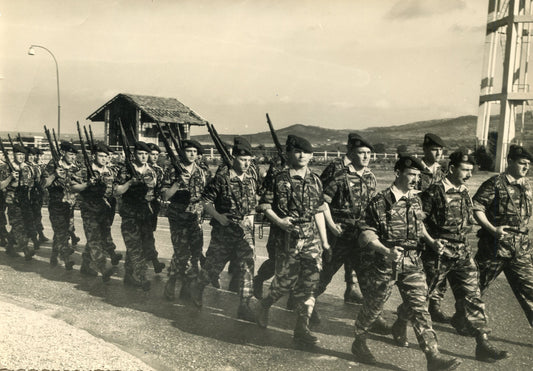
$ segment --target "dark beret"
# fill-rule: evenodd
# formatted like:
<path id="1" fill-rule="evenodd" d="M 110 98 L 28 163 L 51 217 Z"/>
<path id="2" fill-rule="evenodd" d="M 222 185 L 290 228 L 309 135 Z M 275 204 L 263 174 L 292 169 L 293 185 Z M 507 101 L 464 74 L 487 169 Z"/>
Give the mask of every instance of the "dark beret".
<path id="1" fill-rule="evenodd" d="M 182 143 L 183 149 L 192 147 L 197 149 L 198 153 L 199 154 L 203 154 L 203 148 L 202 146 L 198 141 L 194 140 L 183 140 Z"/>
<path id="2" fill-rule="evenodd" d="M 469 163 L 473 165 L 475 165 L 475 160 L 473 156 L 469 154 L 467 150 L 465 149 L 460 149 L 450 154 L 449 158 L 450 160 L 449 165 L 453 165 L 456 166 L 461 164 L 462 163 Z"/>
<path id="3" fill-rule="evenodd" d="M 74 145 L 71 143 L 66 141 L 62 141 L 60 145 L 60 150 L 64 151 L 65 152 L 77 153 L 78 152 Z"/>
<path id="4" fill-rule="evenodd" d="M 372 152 L 375 148 L 367 141 L 358 134 L 354 133 L 350 133 L 348 136 L 348 141 L 347 145 L 350 147 L 368 147 Z"/>
<path id="5" fill-rule="evenodd" d="M 512 160 L 516 160 L 521 158 L 525 158 L 533 162 L 533 158 L 532 154 L 527 151 L 524 147 L 516 145 L 511 145 L 509 149 L 508 156 L 508 158 Z"/>
<path id="6" fill-rule="evenodd" d="M 106 145 L 102 143 L 96 143 L 94 146 L 93 150 L 96 152 L 101 152 L 105 153 L 109 155 L 109 147 Z"/>
<path id="7" fill-rule="evenodd" d="M 394 170 L 397 170 L 402 171 L 409 168 L 416 169 L 417 169 L 424 172 L 425 168 L 421 161 L 413 156 L 407 155 L 402 155 L 397 161 L 394 166 Z"/>
<path id="8" fill-rule="evenodd" d="M 110 154 L 115 152 L 113 148 L 111 146 L 107 145 L 106 144 L 107 149 Z"/>
<path id="9" fill-rule="evenodd" d="M 251 145 L 249 143 L 244 137 L 240 136 L 234 138 L 234 145 L 232 150 L 232 154 L 235 156 L 253 156 Z"/>
<path id="10" fill-rule="evenodd" d="M 35 147 L 26 147 L 27 154 L 36 155 L 42 154 L 39 148 Z"/>
<path id="11" fill-rule="evenodd" d="M 426 133 L 424 138 L 423 147 L 433 146 L 444 147 L 445 147 L 445 143 L 438 135 L 430 133 Z"/>
<path id="12" fill-rule="evenodd" d="M 13 153 L 22 153 L 26 154 L 27 153 L 27 149 L 23 146 L 19 144 L 14 144 L 12 149 L 13 151 Z"/>
<path id="13" fill-rule="evenodd" d="M 139 141 L 135 143 L 135 150 L 138 151 L 144 151 L 148 153 L 152 152 L 148 144 L 142 141 Z"/>
<path id="14" fill-rule="evenodd" d="M 154 150 L 158 152 L 159 153 L 161 153 L 161 150 L 157 144 L 153 143 L 147 143 L 151 151 L 155 151 Z"/>
<path id="15" fill-rule="evenodd" d="M 288 152 L 292 150 L 296 150 L 297 149 L 302 151 L 305 153 L 313 153 L 313 149 L 311 143 L 304 138 L 294 135 L 288 135 L 286 143 L 286 151 Z"/>

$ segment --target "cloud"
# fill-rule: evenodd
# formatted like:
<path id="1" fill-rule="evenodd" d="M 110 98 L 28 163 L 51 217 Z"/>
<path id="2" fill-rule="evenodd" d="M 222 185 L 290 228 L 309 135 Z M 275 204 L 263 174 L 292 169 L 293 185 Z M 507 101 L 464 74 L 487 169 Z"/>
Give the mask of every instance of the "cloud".
<path id="1" fill-rule="evenodd" d="M 386 13 L 385 18 L 393 20 L 410 19 L 429 17 L 438 14 L 440 15 L 446 13 L 466 8 L 466 0 L 400 0 L 394 4 L 390 10 Z"/>

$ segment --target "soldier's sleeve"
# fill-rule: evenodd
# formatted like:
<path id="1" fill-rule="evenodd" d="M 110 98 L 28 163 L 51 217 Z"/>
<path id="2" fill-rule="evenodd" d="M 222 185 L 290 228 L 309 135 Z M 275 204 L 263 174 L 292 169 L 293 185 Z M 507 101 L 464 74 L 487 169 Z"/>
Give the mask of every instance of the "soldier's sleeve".
<path id="1" fill-rule="evenodd" d="M 422 209 L 426 215 L 427 216 L 433 215 L 432 213 L 434 209 L 434 203 L 436 196 L 436 195 L 433 191 L 432 193 L 433 187 L 431 187 L 421 192 L 418 195 L 421 201 L 422 205 Z"/>
<path id="2" fill-rule="evenodd" d="M 485 212 L 492 203 L 494 199 L 495 195 L 495 183 L 496 177 L 492 177 L 483 183 L 481 185 L 472 199 L 473 205 L 473 211 L 480 211 Z"/>
<path id="3" fill-rule="evenodd" d="M 365 212 L 365 216 L 359 224 L 359 228 L 361 232 L 359 235 L 358 240 L 361 248 L 365 248 L 369 243 L 379 238 L 379 219 L 378 214 L 376 208 L 376 197 L 369 204 Z"/>
<path id="4" fill-rule="evenodd" d="M 372 199 L 377 193 L 377 180 L 374 174 L 372 172 L 371 174 L 368 185 L 369 191 L 369 198 Z"/>
<path id="5" fill-rule="evenodd" d="M 278 176 L 273 176 L 269 181 L 265 181 L 261 196 L 259 201 L 258 210 L 259 211 L 267 210 L 272 208 L 272 204 L 274 201 L 274 196 L 276 184 L 278 180 Z"/>
<path id="6" fill-rule="evenodd" d="M 170 166 L 165 169 L 165 170 L 163 174 L 161 185 L 162 190 L 163 189 L 167 189 L 171 187 L 174 183 L 174 175 L 173 177 L 174 171 L 174 167 Z"/>
<path id="7" fill-rule="evenodd" d="M 10 174 L 9 168 L 8 168 L 7 164 L 4 164 L 0 165 L 0 181 L 4 181 Z"/>
<path id="8" fill-rule="evenodd" d="M 320 176 L 321 181 L 323 186 L 323 196 L 326 203 L 330 204 L 338 191 L 339 187 L 335 177 L 335 172 L 336 168 L 335 163 L 330 163 L 324 170 Z"/>
<path id="9" fill-rule="evenodd" d="M 47 178 L 50 176 L 55 173 L 55 167 L 53 163 L 53 161 L 49 161 L 44 168 L 41 175 L 41 179 Z"/>
<path id="10" fill-rule="evenodd" d="M 115 184 L 118 185 L 122 185 L 126 183 L 131 177 L 131 175 L 127 169 L 125 165 L 119 165 L 117 172 L 117 174 L 115 180 Z"/>
<path id="11" fill-rule="evenodd" d="M 207 184 L 202 193 L 201 200 L 205 202 L 210 202 L 214 203 L 221 190 L 223 180 L 221 174 L 216 174 L 214 178 Z"/>

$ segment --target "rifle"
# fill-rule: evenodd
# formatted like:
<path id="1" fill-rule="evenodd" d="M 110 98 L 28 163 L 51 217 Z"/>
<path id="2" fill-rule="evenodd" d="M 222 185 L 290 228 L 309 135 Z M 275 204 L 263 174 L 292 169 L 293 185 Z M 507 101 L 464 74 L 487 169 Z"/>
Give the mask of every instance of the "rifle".
<path id="1" fill-rule="evenodd" d="M 60 147 L 60 146 L 57 139 L 54 128 L 52 128 L 52 132 L 56 148 L 56 152 L 57 150 L 59 153 Z"/>
<path id="2" fill-rule="evenodd" d="M 281 165 L 283 166 L 287 163 L 287 159 L 284 153 L 283 154 L 283 149 L 281 143 L 280 143 L 274 128 L 271 121 L 268 113 L 266 113 L 267 124 L 268 124 L 273 141 L 278 153 L 279 159 L 280 157 Z"/>
<path id="3" fill-rule="evenodd" d="M 8 138 L 12 149 L 13 155 L 14 157 L 14 143 L 9 133 L 8 134 Z M 19 174 L 19 178 L 18 183 L 19 181 L 19 186 L 21 185 L 22 171 L 22 167 L 19 163 L 19 171 L 18 169 Z"/>
<path id="4" fill-rule="evenodd" d="M 86 150 L 81 131 L 79 123 L 79 121 L 77 121 L 77 127 L 80 143 L 84 161 L 86 168 L 87 168 L 88 178 L 89 179 L 95 178 L 95 174 L 92 165 L 91 161 Z"/>
<path id="5" fill-rule="evenodd" d="M 20 135 L 20 133 L 18 133 L 17 138 L 19 142 L 19 143 L 23 148 L 24 146 L 24 144 Z"/>
<path id="6" fill-rule="evenodd" d="M 227 167 L 230 168 L 234 165 L 232 164 L 233 160 L 227 152 L 226 148 L 225 147 L 222 143 L 219 136 L 218 135 L 215 131 L 213 126 L 208 122 L 206 122 L 206 125 L 209 133 L 214 143 L 217 150 L 221 156 L 222 160 Z"/>
<path id="7" fill-rule="evenodd" d="M 133 177 L 134 177 L 138 180 L 141 180 L 139 175 L 136 171 L 134 166 L 133 165 L 132 160 L 132 156 L 126 134 L 120 118 L 118 118 L 117 121 L 118 125 L 120 129 L 121 138 L 121 142 L 125 157 L 125 162 L 126 166 L 131 173 Z"/>
<path id="8" fill-rule="evenodd" d="M 94 147 L 95 143 L 95 140 L 94 139 L 91 125 L 89 124 L 90 141 L 91 146 Z M 85 127 L 84 128 L 85 130 Z"/>
<path id="9" fill-rule="evenodd" d="M 0 148 L 2 152 L 6 163 L 11 172 L 15 172 L 16 170 L 9 157 L 9 155 L 5 147 L 4 146 L 2 139 L 0 137 Z"/>
<path id="10" fill-rule="evenodd" d="M 60 157 L 58 152 L 54 145 L 49 128 L 48 130 L 45 124 L 44 128 L 47 139 L 50 149 L 53 165 L 54 163 L 55 168 L 59 168 L 59 163 Z"/>
<path id="11" fill-rule="evenodd" d="M 159 123 L 156 123 L 156 126 L 161 136 L 168 156 L 176 172 L 176 175 L 180 175 L 183 171 L 180 165 L 178 157 L 175 155 L 171 147 L 170 143 L 164 133 Z"/>
<path id="12" fill-rule="evenodd" d="M 181 135 L 179 132 L 179 127 L 177 131 L 178 135 L 178 138 L 175 137 L 170 125 L 167 125 L 167 126 L 171 140 L 179 156 L 183 159 L 184 159 L 184 155 L 183 150 L 181 139 Z"/>
<path id="13" fill-rule="evenodd" d="M 89 145 L 91 153 L 94 156 L 96 156 L 96 153 L 95 144 L 92 139 L 92 135 L 90 136 L 89 136 L 86 128 L 84 125 L 84 132 L 87 142 Z M 79 133 L 80 137 L 81 140 L 81 133 Z"/>

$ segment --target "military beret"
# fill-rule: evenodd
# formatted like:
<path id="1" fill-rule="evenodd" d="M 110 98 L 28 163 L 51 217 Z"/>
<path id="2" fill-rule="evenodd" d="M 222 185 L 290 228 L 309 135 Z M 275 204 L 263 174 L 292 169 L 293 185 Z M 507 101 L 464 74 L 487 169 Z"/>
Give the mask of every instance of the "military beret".
<path id="1" fill-rule="evenodd" d="M 423 147 L 436 146 L 441 147 L 445 147 L 445 143 L 438 135 L 430 133 L 426 133 L 424 138 Z"/>
<path id="2" fill-rule="evenodd" d="M 289 151 L 297 149 L 302 151 L 305 153 L 313 153 L 313 149 L 311 143 L 304 138 L 294 135 L 288 135 L 286 142 L 286 151 L 289 152 Z"/>
<path id="3" fill-rule="evenodd" d="M 27 149 L 23 146 L 19 144 L 14 144 L 12 149 L 13 151 L 13 153 L 22 153 L 26 154 L 27 153 Z"/>
<path id="4" fill-rule="evenodd" d="M 65 152 L 77 153 L 78 152 L 74 145 L 71 143 L 66 141 L 62 141 L 60 145 L 60 150 L 64 151 Z"/>
<path id="5" fill-rule="evenodd" d="M 533 162 L 533 158 L 532 154 L 527 151 L 524 147 L 516 145 L 511 145 L 509 149 L 508 156 L 508 158 L 512 160 L 516 160 L 521 158 L 525 158 Z"/>
<path id="6" fill-rule="evenodd" d="M 183 140 L 182 143 L 183 148 L 188 148 L 192 147 L 197 149 L 198 154 L 203 154 L 203 148 L 201 144 L 198 141 L 194 140 Z"/>
<path id="7" fill-rule="evenodd" d="M 347 145 L 351 147 L 368 147 L 373 152 L 374 148 L 369 142 L 364 139 L 358 134 L 354 133 L 350 133 L 348 136 L 348 141 Z"/>
<path id="8" fill-rule="evenodd" d="M 101 152 L 105 153 L 109 155 L 109 147 L 106 145 L 102 143 L 96 143 L 93 148 L 93 151 L 97 152 Z"/>
<path id="9" fill-rule="evenodd" d="M 154 150 L 158 152 L 159 153 L 161 153 L 161 150 L 157 144 L 153 143 L 147 143 L 151 151 L 155 151 Z"/>
<path id="10" fill-rule="evenodd" d="M 235 156 L 251 156 L 253 155 L 251 146 L 247 140 L 243 137 L 242 136 L 238 136 L 234 138 L 234 144 L 232 150 L 232 154 Z"/>
<path id="11" fill-rule="evenodd" d="M 113 148 L 111 146 L 107 145 L 106 144 L 107 149 L 110 154 L 115 152 Z"/>
<path id="12" fill-rule="evenodd" d="M 409 155 L 402 155 L 397 161 L 394 166 L 394 170 L 398 170 L 402 171 L 409 168 L 416 169 L 417 169 L 424 172 L 425 168 L 421 161 L 413 156 Z"/>
<path id="13" fill-rule="evenodd" d="M 461 163 L 469 163 L 473 165 L 475 165 L 475 160 L 473 156 L 469 154 L 467 150 L 463 148 L 460 149 L 450 154 L 449 158 L 450 160 L 449 165 L 453 165 L 457 166 Z"/>
<path id="14" fill-rule="evenodd" d="M 35 155 L 39 155 L 40 153 L 40 152 L 39 148 L 35 147 L 26 147 L 27 154 Z"/>
<path id="15" fill-rule="evenodd" d="M 138 151 L 144 151 L 148 153 L 152 152 L 148 144 L 142 141 L 137 141 L 135 144 L 135 150 Z"/>

